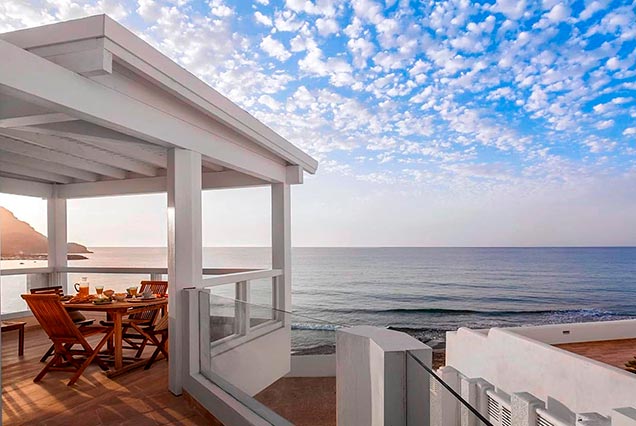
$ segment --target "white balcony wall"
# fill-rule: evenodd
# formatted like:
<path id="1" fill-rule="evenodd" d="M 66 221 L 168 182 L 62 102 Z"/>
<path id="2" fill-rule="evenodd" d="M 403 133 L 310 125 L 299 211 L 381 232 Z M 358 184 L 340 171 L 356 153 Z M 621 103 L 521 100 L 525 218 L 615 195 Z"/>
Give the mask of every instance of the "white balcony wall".
<path id="1" fill-rule="evenodd" d="M 519 334 L 516 329 L 492 329 L 487 332 L 462 328 L 455 332 L 447 332 L 447 365 L 452 366 L 468 377 L 480 377 L 509 394 L 517 392 L 528 392 L 549 404 L 562 404 L 574 412 L 597 412 L 607 416 L 614 408 L 624 406 L 633 406 L 636 400 L 636 376 L 623 370 L 555 347 Z M 584 333 L 582 325 L 577 332 L 580 336 L 590 336 L 600 331 L 591 326 L 589 333 Z M 616 329 L 623 329 L 625 323 L 621 321 L 616 324 Z M 558 329 L 554 328 L 550 333 L 544 330 L 546 336 Z M 618 338 L 619 334 L 615 335 L 606 338 Z M 612 327 L 607 322 L 604 327 Z"/>

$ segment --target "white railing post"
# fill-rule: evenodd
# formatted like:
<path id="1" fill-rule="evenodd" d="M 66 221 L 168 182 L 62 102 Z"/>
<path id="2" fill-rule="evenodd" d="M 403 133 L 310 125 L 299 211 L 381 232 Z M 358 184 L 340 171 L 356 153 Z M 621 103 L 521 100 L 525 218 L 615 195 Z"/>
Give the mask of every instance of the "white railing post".
<path id="1" fill-rule="evenodd" d="M 48 248 L 48 266 L 54 269 L 49 275 L 48 282 L 48 286 L 53 286 L 60 285 L 65 293 L 69 290 L 67 287 L 67 273 L 59 270 L 66 267 L 68 263 L 67 224 L 67 203 L 66 199 L 59 197 L 57 193 L 57 189 L 55 186 L 51 197 L 47 199 L 47 226 Z"/>
<path id="2" fill-rule="evenodd" d="M 476 408 L 478 404 L 478 388 L 476 379 L 461 377 L 460 380 L 460 394 L 467 403 Z M 462 404 L 460 407 L 460 426 L 476 426 L 478 425 L 476 416 L 466 407 Z"/>
<path id="3" fill-rule="evenodd" d="M 235 307 L 235 333 L 241 335 L 247 335 L 250 327 L 250 306 L 249 308 L 250 298 L 249 281 L 241 281 L 236 283 L 235 292 L 235 300 L 236 298 Z"/>
<path id="4" fill-rule="evenodd" d="M 187 345 L 190 337 L 187 333 L 187 321 L 184 310 L 185 306 L 182 290 L 189 287 L 200 288 L 202 281 L 202 221 L 201 198 L 202 184 L 201 167 L 201 154 L 193 151 L 173 148 L 168 150 L 167 184 L 168 240 L 168 265 L 169 285 L 168 292 L 172 295 L 169 299 L 169 346 L 172 350 L 169 359 L 169 390 L 178 396 L 182 393 L 183 381 L 188 372 L 186 366 Z"/>
<path id="5" fill-rule="evenodd" d="M 210 295 L 207 291 L 196 290 L 190 290 L 191 298 L 189 318 L 191 326 L 190 331 L 190 343 L 198 342 L 197 358 L 190 356 L 190 374 L 200 371 L 204 374 L 211 372 L 211 335 L 210 324 L 211 318 Z"/>
<path id="6" fill-rule="evenodd" d="M 488 418 L 488 396 L 487 391 L 494 391 L 494 386 L 482 378 L 476 379 L 477 393 L 477 404 L 476 409 L 486 418 Z"/>
<path id="7" fill-rule="evenodd" d="M 545 403 L 528 392 L 521 392 L 517 393 L 513 393 L 510 400 L 511 408 L 511 418 L 512 426 L 536 426 L 537 422 L 537 408 L 545 408 Z"/>
<path id="8" fill-rule="evenodd" d="M 459 423 L 459 401 L 434 378 L 431 382 L 431 426 L 457 426 Z M 437 370 L 437 375 L 454 390 L 457 392 L 459 391 L 459 374 L 457 370 L 449 366 L 445 366 Z"/>
<path id="9" fill-rule="evenodd" d="M 272 234 L 272 268 L 281 270 L 282 274 L 278 279 L 277 299 L 275 308 L 290 311 L 291 309 L 291 214 L 290 185 L 282 183 L 271 184 Z"/>
<path id="10" fill-rule="evenodd" d="M 415 366 L 406 362 L 410 351 L 426 365 L 430 365 L 432 349 L 416 339 L 404 333 L 370 326 L 358 326 L 350 328 L 338 330 L 336 336 L 336 373 L 337 423 L 341 425 L 397 426 L 416 425 L 428 426 L 430 415 L 428 404 L 428 394 L 430 386 L 422 375 L 414 375 L 412 370 Z M 409 396 L 409 390 L 415 394 Z"/>

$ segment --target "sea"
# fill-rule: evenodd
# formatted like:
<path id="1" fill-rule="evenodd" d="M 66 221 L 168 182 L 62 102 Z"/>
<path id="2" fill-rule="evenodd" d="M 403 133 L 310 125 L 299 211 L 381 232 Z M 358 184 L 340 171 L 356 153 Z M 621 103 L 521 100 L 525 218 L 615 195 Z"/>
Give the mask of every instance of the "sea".
<path id="1" fill-rule="evenodd" d="M 626 319 L 636 317 L 636 247 L 613 247 L 609 248 L 294 248 L 292 252 L 293 302 L 292 325 L 304 337 L 297 341 L 306 348 L 330 343 L 335 329 L 353 325 L 372 325 L 404 331 L 423 341 L 444 341 L 445 332 L 462 327 L 483 328 Z M 69 261 L 71 266 L 166 267 L 166 248 L 116 248 L 94 247 L 86 260 Z M 270 248 L 204 248 L 204 267 L 271 267 Z M 25 277 L 2 277 L 2 313 L 20 310 L 25 307 L 18 295 L 26 289 Z M 91 284 L 119 290 L 138 283 L 143 277 L 132 275 L 104 275 L 92 274 L 87 276 Z M 39 266 L 43 261 L 2 261 L 2 268 Z M 72 274 L 69 280 L 72 284 L 85 274 Z M 267 288 L 269 284 L 255 282 L 251 286 Z M 222 296 L 231 297 L 233 289 L 229 291 Z M 264 300 L 252 302 L 267 304 Z"/>

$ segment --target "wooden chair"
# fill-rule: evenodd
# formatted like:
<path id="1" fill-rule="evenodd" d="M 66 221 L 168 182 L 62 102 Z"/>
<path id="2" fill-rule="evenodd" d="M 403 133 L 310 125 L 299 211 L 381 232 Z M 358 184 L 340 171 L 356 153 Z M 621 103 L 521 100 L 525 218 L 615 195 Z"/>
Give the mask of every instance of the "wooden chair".
<path id="1" fill-rule="evenodd" d="M 139 293 L 143 293 L 146 288 L 150 287 L 153 293 L 164 297 L 167 293 L 168 285 L 168 281 L 141 281 Z"/>
<path id="2" fill-rule="evenodd" d="M 128 345 L 124 349 L 132 349 L 137 351 L 135 357 L 140 357 L 149 339 L 138 332 L 138 328 L 144 326 L 152 326 L 157 320 L 158 316 L 161 311 L 155 308 L 150 308 L 130 315 L 123 319 L 122 330 L 122 335 L 123 339 Z M 143 294 L 144 290 L 150 288 L 154 294 L 161 296 L 167 295 L 168 281 L 141 281 L 139 293 Z M 105 326 L 113 326 L 114 324 L 110 321 L 102 321 L 101 324 Z M 132 327 L 133 323 L 140 327 Z"/>
<path id="3" fill-rule="evenodd" d="M 76 310 L 71 310 L 73 311 L 68 311 L 69 315 L 74 323 L 78 326 L 83 326 L 92 325 L 95 320 L 93 319 L 87 319 L 81 312 Z M 30 294 L 54 294 L 60 296 L 60 297 L 64 295 L 62 286 L 53 286 L 49 287 L 45 287 L 35 288 L 30 289 Z M 53 354 L 54 350 L 54 345 L 51 345 L 47 351 L 40 360 L 40 362 L 45 362 Z"/>
<path id="4" fill-rule="evenodd" d="M 166 359 L 168 359 L 168 332 L 169 318 L 166 313 L 155 325 L 144 327 L 140 327 L 135 324 L 133 326 L 141 335 L 145 337 L 145 341 L 141 344 L 143 345 L 141 352 L 149 340 L 152 345 L 156 346 L 155 350 L 144 367 L 145 370 L 149 369 L 156 359 L 159 354 L 163 354 Z"/>
<path id="5" fill-rule="evenodd" d="M 34 380 L 36 384 L 50 371 L 66 371 L 75 373 L 68 382 L 68 386 L 73 385 L 79 378 L 88 366 L 95 361 L 104 370 L 109 369 L 106 365 L 98 356 L 99 351 L 113 335 L 114 330 L 108 327 L 94 326 L 86 326 L 78 327 L 73 322 L 61 303 L 57 294 L 26 294 L 21 297 L 26 301 L 33 314 L 49 337 L 54 346 L 54 352 L 52 360 L 48 362 Z M 86 337 L 104 332 L 104 336 L 94 348 L 87 342 Z M 72 349 L 76 345 L 80 345 L 82 349 Z"/>

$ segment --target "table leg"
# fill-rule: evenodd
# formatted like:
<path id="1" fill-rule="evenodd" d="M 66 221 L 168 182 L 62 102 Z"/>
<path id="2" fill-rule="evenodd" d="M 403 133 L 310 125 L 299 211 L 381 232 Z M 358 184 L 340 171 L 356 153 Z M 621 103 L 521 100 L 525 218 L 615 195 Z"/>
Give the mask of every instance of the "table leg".
<path id="1" fill-rule="evenodd" d="M 114 342 L 115 370 L 120 370 L 123 366 L 123 344 L 122 321 L 122 316 L 121 312 L 113 312 L 114 330 Z"/>
<path id="2" fill-rule="evenodd" d="M 112 355 L 114 351 L 113 344 L 113 339 L 114 338 L 110 337 L 107 343 L 107 353 L 110 355 Z M 106 321 L 108 322 L 112 322 L 113 320 L 112 316 L 110 312 L 106 312 Z"/>
<path id="3" fill-rule="evenodd" d="M 18 354 L 19 356 L 23 356 L 24 354 L 24 325 L 22 325 L 19 329 L 19 343 Z"/>

